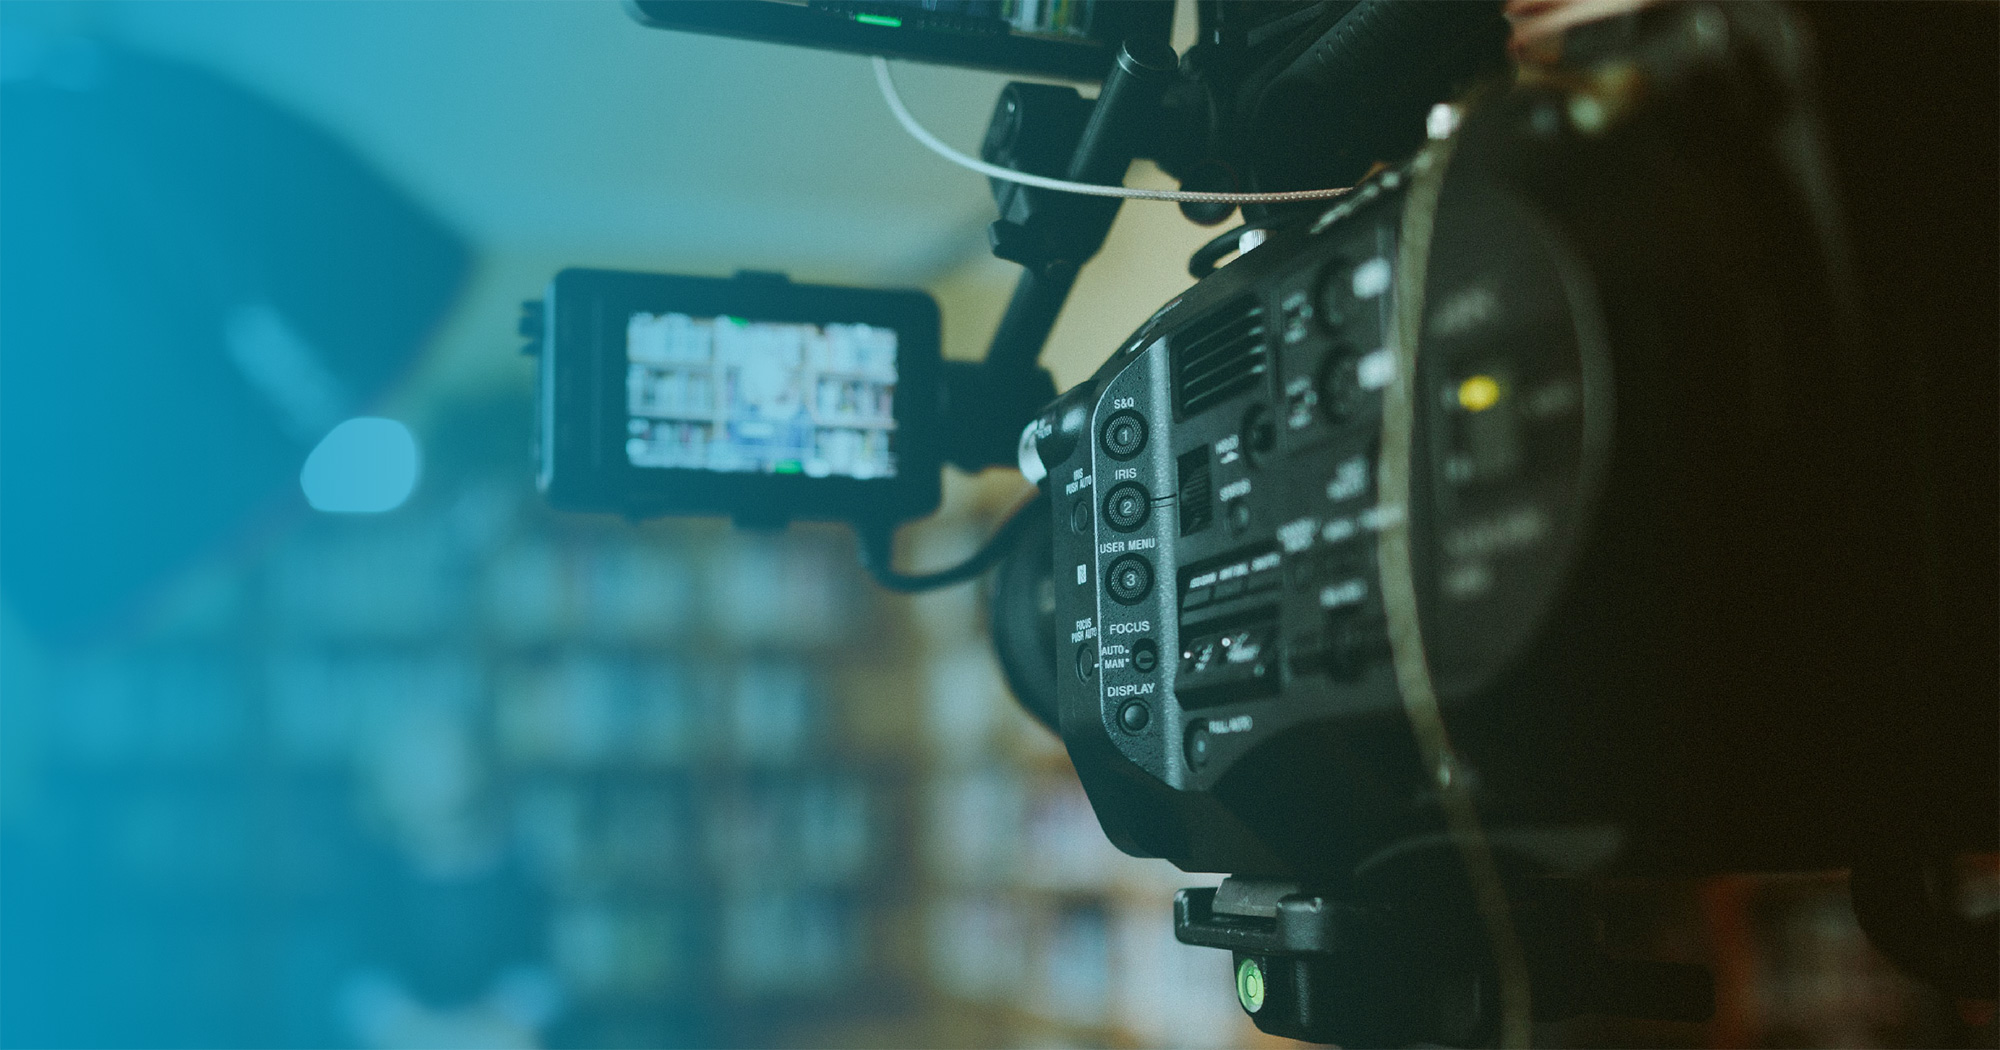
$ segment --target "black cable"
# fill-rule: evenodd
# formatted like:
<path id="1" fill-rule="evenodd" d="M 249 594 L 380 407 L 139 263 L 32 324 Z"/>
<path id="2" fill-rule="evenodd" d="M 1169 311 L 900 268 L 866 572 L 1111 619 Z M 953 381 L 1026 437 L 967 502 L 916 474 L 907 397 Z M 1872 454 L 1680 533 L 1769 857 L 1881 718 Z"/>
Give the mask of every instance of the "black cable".
<path id="1" fill-rule="evenodd" d="M 1019 505 L 983 547 L 958 565 L 938 571 L 911 575 L 899 572 L 893 566 L 893 544 L 896 525 L 859 525 L 861 563 L 881 587 L 900 593 L 916 593 L 950 586 L 977 578 L 1005 557 L 1018 542 L 1034 519 L 1030 511 L 1038 502 L 1038 494 Z"/>
<path id="2" fill-rule="evenodd" d="M 1215 272 L 1221 260 L 1231 254 L 1240 252 L 1241 237 L 1254 230 L 1270 230 L 1270 225 L 1263 223 L 1247 222 L 1216 236 L 1199 248 L 1191 255 L 1188 265 L 1188 272 L 1193 279 L 1200 280 Z"/>

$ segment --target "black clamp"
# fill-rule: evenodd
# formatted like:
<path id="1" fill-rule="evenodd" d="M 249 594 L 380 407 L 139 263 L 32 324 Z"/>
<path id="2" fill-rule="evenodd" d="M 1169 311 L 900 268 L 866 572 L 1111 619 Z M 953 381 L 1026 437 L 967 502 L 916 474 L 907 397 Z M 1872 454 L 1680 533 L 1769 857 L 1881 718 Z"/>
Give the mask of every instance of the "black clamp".
<path id="1" fill-rule="evenodd" d="M 942 437 L 942 459 L 970 473 L 994 466 L 1010 466 L 1016 463 L 1018 441 L 1022 427 L 1057 396 L 1053 378 L 1045 369 L 998 371 L 981 362 L 945 361 L 942 368 L 940 417 L 952 421 Z"/>
<path id="2" fill-rule="evenodd" d="M 1229 878 L 1218 888 L 1183 889 L 1174 898 L 1174 933 L 1181 942 L 1231 951 L 1239 1001 L 1261 1030 L 1290 1038 L 1349 1046 L 1402 1045 L 1425 1042 L 1449 1045 L 1483 1045 L 1498 1032 L 1498 985 L 1481 924 L 1465 888 L 1436 884 L 1394 900 L 1354 901 L 1285 881 Z M 1534 1018 L 1542 1022 L 1593 1012 L 1691 1023 L 1706 1020 L 1713 1008 L 1713 977 L 1701 966 L 1611 957 L 1597 943 L 1593 910 L 1559 879 L 1510 886 L 1511 903 L 1529 966 Z"/>
<path id="3" fill-rule="evenodd" d="M 945 458 L 968 471 L 1014 463 L 1019 430 L 1056 395 L 1053 379 L 1036 363 L 1082 264 L 1102 247 L 1121 200 L 1054 191 L 994 178 L 991 185 L 1000 216 L 988 227 L 993 253 L 1025 268 L 982 362 L 976 365 L 947 362 L 944 375 L 946 416 L 956 424 Z M 1142 153 L 1157 130 L 1161 97 L 1177 76 L 1178 59 L 1164 43 L 1126 42 L 1094 103 L 1063 87 L 1012 82 L 1003 90 L 982 146 L 982 155 L 990 162 L 1028 173 L 1102 185 L 1121 184 L 1130 162 Z"/>

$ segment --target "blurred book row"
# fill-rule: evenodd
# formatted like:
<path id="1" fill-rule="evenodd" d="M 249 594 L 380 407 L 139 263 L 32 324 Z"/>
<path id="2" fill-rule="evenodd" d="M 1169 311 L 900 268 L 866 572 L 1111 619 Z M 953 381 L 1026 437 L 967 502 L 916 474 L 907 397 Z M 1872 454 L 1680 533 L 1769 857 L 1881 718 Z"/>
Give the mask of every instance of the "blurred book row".
<path id="1" fill-rule="evenodd" d="M 85 764 L 196 764 L 237 759 L 270 748 L 284 762 L 306 765 L 346 762 L 373 747 L 412 703 L 451 709 L 472 723 L 504 766 L 523 768 L 669 767 L 716 761 L 782 765 L 804 760 L 837 728 L 826 723 L 830 700 L 806 663 L 784 655 L 716 658 L 590 647 L 506 654 L 489 661 L 457 651 L 286 645 L 257 657 L 212 647 L 166 648 L 66 661 L 46 677 L 48 702 L 42 727 L 51 760 Z"/>
<path id="2" fill-rule="evenodd" d="M 89 1041 L 347 1045 L 709 1045 L 742 1042 L 797 1018 L 866 1013 L 904 985 L 892 950 L 901 916 L 915 913 L 904 875 L 916 783 L 907 756 L 846 745 L 843 643 L 882 627 L 882 612 L 859 587 L 845 537 L 821 530 L 746 536 L 713 527 L 559 520 L 517 487 L 472 485 L 442 491 L 391 517 L 315 519 L 265 553 L 191 577 L 134 642 L 45 655 L 26 677 L 34 697 L 9 711 L 37 771 L 23 851 L 9 847 L 9 874 L 40 888 L 47 906 L 9 944 L 48 960 L 47 984 L 119 999 L 143 983 L 167 1006 L 99 1019 Z"/>
<path id="3" fill-rule="evenodd" d="M 284 544 L 251 577 L 221 572 L 189 589 L 188 609 L 170 629 L 191 633 L 332 641 L 444 642 L 531 646 L 576 641 L 655 648 L 687 648 L 710 644 L 814 650 L 840 645 L 858 625 L 852 611 L 867 604 L 852 566 L 851 541 L 831 530 L 798 531 L 780 538 L 732 533 L 718 523 L 669 523 L 610 528 L 557 519 L 525 504 L 518 490 L 497 486 L 472 486 L 450 499 L 433 499 L 426 515 L 413 508 L 386 520 L 325 522 Z"/>

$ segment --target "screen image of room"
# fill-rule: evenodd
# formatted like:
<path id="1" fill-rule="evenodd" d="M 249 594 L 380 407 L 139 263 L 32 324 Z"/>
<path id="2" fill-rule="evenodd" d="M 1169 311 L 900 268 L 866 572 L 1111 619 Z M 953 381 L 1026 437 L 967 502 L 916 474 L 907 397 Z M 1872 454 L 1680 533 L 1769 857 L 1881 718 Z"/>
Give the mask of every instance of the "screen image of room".
<path id="1" fill-rule="evenodd" d="M 755 473 L 801 473 L 815 477 L 841 476 L 865 479 L 892 476 L 897 334 L 893 329 L 857 323 L 814 324 L 638 312 L 627 323 L 628 458 L 633 466 Z"/>

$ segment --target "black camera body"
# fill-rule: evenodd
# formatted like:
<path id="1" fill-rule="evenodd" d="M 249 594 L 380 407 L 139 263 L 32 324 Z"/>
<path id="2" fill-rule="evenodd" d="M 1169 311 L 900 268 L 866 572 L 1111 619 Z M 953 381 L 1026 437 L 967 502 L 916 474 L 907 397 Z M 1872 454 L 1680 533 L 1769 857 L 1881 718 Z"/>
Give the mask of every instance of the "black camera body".
<path id="1" fill-rule="evenodd" d="M 1936 57 L 1933 38 L 1992 36 L 1990 8 L 1699 3 L 1645 6 L 1538 37 L 1521 27 L 1563 9 L 1393 0 L 1197 5 L 1197 42 L 1174 63 L 1159 42 L 1169 5 L 1031 5 L 979 27 L 914 0 L 864 3 L 637 5 L 650 24 L 1003 68 L 1102 70 L 1096 101 L 1044 85 L 1009 85 L 981 150 L 990 164 L 1078 183 L 1119 183 L 1132 158 L 1149 157 L 1190 190 L 1260 190 L 1255 201 L 1182 200 L 1193 220 L 1245 219 L 1190 260 L 1197 284 L 1155 313 L 1085 382 L 1057 397 L 1035 358 L 1117 208 L 1093 196 L 996 182 L 992 250 L 1024 268 L 983 363 L 937 361 L 935 307 L 921 296 L 567 271 L 526 327 L 542 347 L 543 489 L 569 509 L 850 520 L 876 580 L 904 592 L 971 581 L 995 566 L 993 640 L 1016 697 L 1061 736 L 1104 830 L 1124 851 L 1231 878 L 1175 900 L 1175 936 L 1235 954 L 1238 999 L 1263 1031 L 1347 1045 L 1528 1041 L 1528 1023 L 1592 1012 L 1699 1021 L 1714 1002 L 1704 970 L 1607 956 L 1581 876 L 1850 868 L 1859 922 L 1896 963 L 1959 996 L 1991 995 L 2000 925 L 1951 910 L 1950 858 L 2000 845 L 1992 814 L 2000 761 L 1994 629 L 1993 229 L 1991 82 Z M 653 357 L 622 325 L 659 323 L 665 311 L 697 324 L 737 319 L 895 335 L 892 446 L 811 467 L 762 453 L 763 397 L 718 460 L 627 447 L 654 434 Z M 959 566 L 910 576 L 894 569 L 894 524 L 936 507 L 941 462 L 974 471 L 1005 463 L 1011 448 L 1040 493 Z M 1357 180 L 1331 207 L 1274 191 L 1319 190 Z"/>
<path id="2" fill-rule="evenodd" d="M 1320 882 L 1346 879 L 1415 844 L 1447 840 L 1436 780 L 1410 739 L 1385 603 L 1384 533 L 1406 529 L 1421 644 L 1459 760 L 1497 850 L 1539 871 L 1656 872 L 1843 866 L 1878 848 L 1969 849 L 1988 827 L 1994 771 L 1988 739 L 1939 727 L 1993 727 L 1992 697 L 1929 691 L 1943 654 L 1927 649 L 1907 517 L 1918 504 L 1902 409 L 1860 349 L 1812 153 L 1786 126 L 1802 117 L 1770 83 L 1757 110 L 1728 67 L 1679 55 L 1653 69 L 1634 62 L 1582 84 L 1527 83 L 1472 107 L 1456 135 L 1377 177 L 1309 225 L 1279 233 L 1170 303 L 1027 429 L 1022 460 L 1050 500 L 1059 727 L 1106 832 L 1124 849 L 1197 870 Z M 1407 463 L 1392 462 L 1384 400 L 1400 392 L 1413 411 Z"/>

